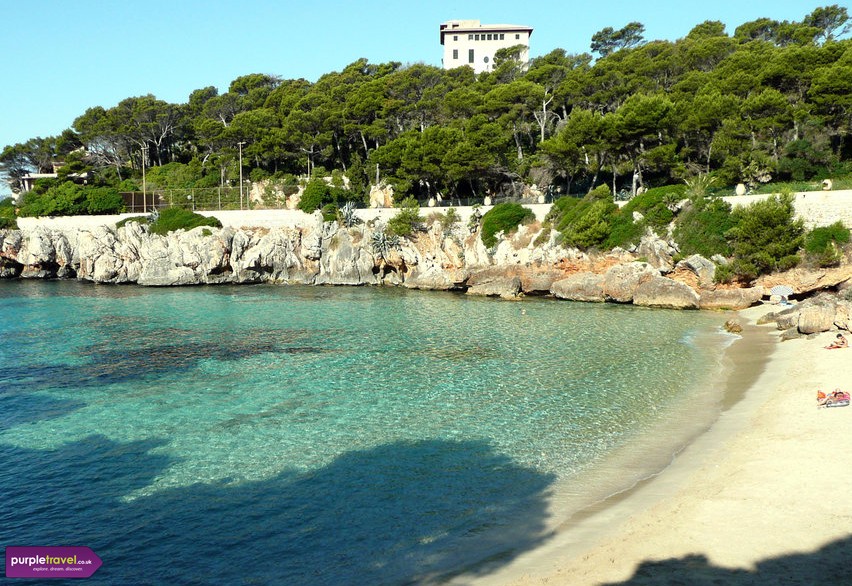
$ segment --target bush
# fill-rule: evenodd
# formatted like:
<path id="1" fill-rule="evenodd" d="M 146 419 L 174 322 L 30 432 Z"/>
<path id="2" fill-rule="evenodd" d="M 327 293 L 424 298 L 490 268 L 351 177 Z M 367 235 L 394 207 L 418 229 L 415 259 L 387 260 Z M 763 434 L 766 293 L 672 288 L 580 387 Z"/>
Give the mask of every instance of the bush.
<path id="1" fill-rule="evenodd" d="M 683 199 L 686 188 L 685 184 L 654 188 L 634 197 L 612 217 L 611 224 L 611 233 L 603 244 L 605 248 L 611 248 L 639 242 L 648 227 L 659 235 L 666 235 L 669 224 L 674 220 L 673 202 L 678 202 Z M 634 221 L 634 212 L 640 213 L 644 217 L 639 221 Z"/>
<path id="2" fill-rule="evenodd" d="M 200 226 L 205 226 L 221 228 L 222 226 L 220 221 L 213 217 L 208 217 L 177 207 L 172 207 L 161 210 L 156 220 L 150 224 L 149 228 L 152 233 L 164 235 L 170 232 L 182 229 L 187 230 Z"/>
<path id="3" fill-rule="evenodd" d="M 496 245 L 497 241 L 496 234 L 502 231 L 506 234 L 513 232 L 522 223 L 530 223 L 534 218 L 534 213 L 529 209 L 515 203 L 507 203 L 496 204 L 492 209 L 485 213 L 482 219 L 482 223 L 481 238 L 486 247 L 490 248 Z"/>
<path id="4" fill-rule="evenodd" d="M 797 265 L 800 260 L 797 253 L 803 242 L 804 227 L 802 221 L 794 219 L 793 194 L 786 194 L 753 203 L 747 207 L 737 207 L 732 214 L 733 227 L 726 234 L 730 240 L 734 256 L 732 267 L 734 274 L 741 280 L 751 280 L 765 273 L 787 270 Z"/>
<path id="5" fill-rule="evenodd" d="M 806 235 L 804 248 L 809 258 L 822 267 L 835 266 L 841 262 L 841 247 L 850 241 L 850 230 L 839 221 L 829 226 L 816 228 Z"/>
<path id="6" fill-rule="evenodd" d="M 578 199 L 567 196 L 556 200 L 553 207 L 545 220 L 555 226 L 562 236 L 562 240 L 566 245 L 583 249 L 601 246 L 611 235 L 613 217 L 619 212 L 618 208 L 612 201 L 612 195 L 608 186 L 602 185 L 589 192 L 583 199 Z"/>
<path id="7" fill-rule="evenodd" d="M 725 234 L 735 225 L 731 213 L 731 205 L 720 198 L 698 196 L 691 199 L 686 208 L 677 219 L 673 235 L 674 239 L 684 256 L 696 254 L 709 258 L 716 254 L 720 254 L 727 257 L 731 255 L 731 248 Z"/>
<path id="8" fill-rule="evenodd" d="M 131 222 L 139 223 L 141 225 L 147 226 L 151 220 L 149 216 L 132 216 L 121 220 L 116 223 L 116 229 L 120 228 Z"/>
<path id="9" fill-rule="evenodd" d="M 17 220 L 14 203 L 11 198 L 6 198 L 0 201 L 0 229 L 17 229 Z"/>
<path id="10" fill-rule="evenodd" d="M 319 179 L 312 179 L 306 186 L 299 201 L 298 208 L 304 212 L 310 214 L 328 203 L 332 203 L 330 200 L 330 187 Z"/>
<path id="11" fill-rule="evenodd" d="M 420 208 L 419 204 L 414 197 L 409 196 L 402 200 L 399 205 L 400 210 L 388 223 L 388 230 L 391 235 L 402 236 L 409 236 L 414 232 L 416 224 L 423 221 L 419 214 Z"/>
<path id="12" fill-rule="evenodd" d="M 117 189 L 106 187 L 99 187 L 87 189 L 86 198 L 86 209 L 87 213 L 92 215 L 121 213 L 125 208 L 124 201 Z"/>
<path id="13" fill-rule="evenodd" d="M 337 220 L 338 214 L 338 209 L 336 205 L 332 203 L 322 206 L 321 212 L 323 217 L 323 221 L 328 222 Z"/>

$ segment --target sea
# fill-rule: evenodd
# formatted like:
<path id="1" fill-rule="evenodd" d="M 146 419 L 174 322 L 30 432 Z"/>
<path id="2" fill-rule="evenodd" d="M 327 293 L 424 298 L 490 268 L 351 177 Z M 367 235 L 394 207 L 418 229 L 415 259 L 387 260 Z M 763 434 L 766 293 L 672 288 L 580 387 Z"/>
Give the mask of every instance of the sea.
<path id="1" fill-rule="evenodd" d="M 454 293 L 371 287 L 237 286 L 162 288 L 96 285 L 71 281 L 4 281 L 0 291 L 0 546 L 89 546 L 104 562 L 86 584 L 181 584 L 382 585 L 439 583 L 481 576 L 546 543 L 582 509 L 655 473 L 722 410 L 725 349 L 735 339 L 721 329 L 726 315 L 530 298 L 515 302 Z"/>

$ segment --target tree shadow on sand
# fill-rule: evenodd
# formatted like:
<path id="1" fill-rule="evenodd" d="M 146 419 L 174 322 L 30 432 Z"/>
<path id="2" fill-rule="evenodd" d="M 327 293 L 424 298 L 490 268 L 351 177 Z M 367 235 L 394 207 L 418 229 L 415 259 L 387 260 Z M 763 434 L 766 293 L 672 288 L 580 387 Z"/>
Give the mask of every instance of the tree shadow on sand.
<path id="1" fill-rule="evenodd" d="M 115 443 L 101 436 L 92 436 L 54 451 L 32 451 L 0 445 L 6 472 L 0 472 L 0 492 L 5 493 L 0 509 L 0 541 L 7 545 L 85 545 L 91 547 L 105 563 L 86 584 L 401 584 L 437 582 L 460 574 L 471 576 L 489 572 L 547 539 L 547 499 L 554 477 L 517 465 L 485 442 L 432 440 L 394 443 L 344 453 L 324 467 L 310 472 L 286 471 L 266 480 L 225 482 L 164 489 L 128 502 L 125 496 L 135 490 L 152 486 L 173 461 L 152 451 L 160 446 L 155 442 Z"/>
<path id="2" fill-rule="evenodd" d="M 732 569 L 712 565 L 704 555 L 691 555 L 679 558 L 657 561 L 647 561 L 642 563 L 631 578 L 625 581 L 608 583 L 602 586 L 640 586 L 661 585 L 708 586 L 712 585 L 739 586 L 788 585 L 815 586 L 836 586 L 852 583 L 852 536 L 829 543 L 812 553 L 799 553 L 770 558 L 759 562 L 754 570 Z"/>

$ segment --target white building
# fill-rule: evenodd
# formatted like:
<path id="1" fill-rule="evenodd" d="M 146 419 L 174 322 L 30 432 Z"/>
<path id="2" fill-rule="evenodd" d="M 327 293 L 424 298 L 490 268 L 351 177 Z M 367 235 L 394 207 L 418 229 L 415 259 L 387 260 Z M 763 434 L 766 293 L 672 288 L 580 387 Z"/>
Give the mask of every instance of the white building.
<path id="1" fill-rule="evenodd" d="M 495 53 L 500 49 L 512 47 L 518 45 L 525 46 L 520 56 L 522 62 L 527 63 L 529 59 L 529 39 L 534 29 L 527 26 L 499 24 L 483 25 L 477 20 L 453 20 L 440 24 L 440 41 L 444 48 L 442 64 L 444 69 L 451 69 L 466 65 L 471 66 L 476 74 L 492 70 Z"/>

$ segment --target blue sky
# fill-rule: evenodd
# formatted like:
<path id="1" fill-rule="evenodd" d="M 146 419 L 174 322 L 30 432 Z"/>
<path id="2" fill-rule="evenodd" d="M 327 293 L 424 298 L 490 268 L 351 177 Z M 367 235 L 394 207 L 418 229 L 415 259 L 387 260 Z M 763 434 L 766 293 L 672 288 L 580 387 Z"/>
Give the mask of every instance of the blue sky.
<path id="1" fill-rule="evenodd" d="M 653 1 L 493 0 L 420 1 L 372 0 L 341 1 L 321 0 L 184 0 L 131 2 L 124 0 L 0 0 L 0 54 L 4 55 L 5 73 L 0 90 L 0 148 L 35 137 L 55 135 L 72 125 L 74 119 L 91 106 L 112 107 L 124 98 L 150 93 L 169 102 L 184 103 L 193 90 L 212 85 L 224 93 L 232 79 L 250 73 L 266 73 L 314 81 L 325 72 L 338 71 L 362 56 L 374 63 L 394 61 L 440 65 L 439 23 L 452 19 L 477 19 L 485 23 L 509 23 L 532 26 L 531 55 L 535 57 L 561 47 L 572 53 L 588 52 L 591 35 L 607 26 L 618 28 L 634 20 L 645 24 L 647 40 L 682 38 L 694 25 L 707 20 L 722 20 L 731 34 L 739 24 L 762 17 L 799 21 L 816 7 L 836 3 L 831 1 L 774 0 Z"/>

